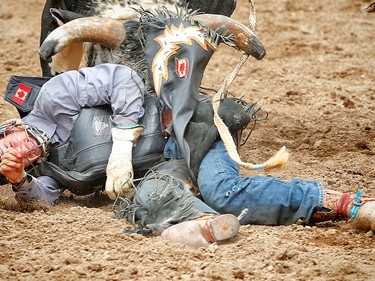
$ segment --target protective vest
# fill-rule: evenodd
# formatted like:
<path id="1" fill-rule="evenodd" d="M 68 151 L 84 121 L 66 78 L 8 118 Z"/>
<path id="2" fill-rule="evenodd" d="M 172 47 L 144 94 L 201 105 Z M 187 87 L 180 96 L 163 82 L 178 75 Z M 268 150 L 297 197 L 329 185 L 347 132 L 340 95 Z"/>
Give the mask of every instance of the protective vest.
<path id="1" fill-rule="evenodd" d="M 106 177 L 106 167 L 112 148 L 111 125 L 110 117 L 112 113 L 110 106 L 102 106 L 91 108 L 83 108 L 75 124 L 70 137 L 67 141 L 55 147 L 51 148 L 49 156 L 47 160 L 37 165 L 30 173 L 36 176 L 51 176 L 63 186 L 76 195 L 84 195 L 89 194 L 104 188 Z M 160 118 L 161 106 L 159 101 L 154 96 L 146 95 L 144 103 L 145 114 L 138 122 L 145 127 L 136 144 L 133 150 L 133 167 L 135 174 L 142 174 L 156 164 L 164 161 L 163 151 L 165 144 L 164 133 Z"/>

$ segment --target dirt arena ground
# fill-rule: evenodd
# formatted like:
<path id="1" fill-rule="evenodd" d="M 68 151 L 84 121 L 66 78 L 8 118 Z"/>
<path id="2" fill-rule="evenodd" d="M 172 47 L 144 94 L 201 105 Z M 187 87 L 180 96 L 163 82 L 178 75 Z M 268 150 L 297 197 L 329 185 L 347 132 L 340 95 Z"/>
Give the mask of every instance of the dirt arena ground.
<path id="1" fill-rule="evenodd" d="M 371 2 L 364 0 L 338 0 L 334 1 L 304 0 L 297 1 L 287 0 L 271 1 L 257 0 L 257 32 L 267 50 L 267 56 L 260 62 L 249 58 L 230 89 L 238 95 L 257 102 L 270 115 L 266 122 L 259 123 L 250 140 L 242 149 L 242 159 L 251 162 L 262 162 L 285 144 L 291 154 L 290 163 L 285 170 L 269 173 L 287 180 L 296 177 L 320 180 L 326 187 L 347 192 L 354 192 L 359 189 L 375 196 L 375 14 L 362 11 Z M 314 226 L 293 225 L 288 227 L 242 226 L 239 235 L 227 243 L 214 247 L 196 250 L 164 241 L 159 237 L 147 237 L 123 234 L 122 229 L 130 227 L 128 222 L 114 219 L 110 210 L 111 203 L 102 197 L 79 198 L 66 194 L 59 203 L 52 205 L 41 204 L 23 205 L 14 200 L 9 185 L 0 186 L 0 280 L 242 280 L 375 280 L 375 236 L 373 232 L 358 231 L 348 222 L 329 222 Z M 40 76 L 38 52 L 40 23 L 43 0 L 1 0 L 0 5 L 0 90 L 4 93 L 10 75 Z M 219 84 L 238 62 L 239 53 L 223 45 L 215 54 L 206 71 L 203 86 L 218 88 Z M 247 0 L 240 0 L 233 17 L 247 24 L 249 6 Z M 0 121 L 17 116 L 16 111 L 1 99 L 0 104 Z"/>

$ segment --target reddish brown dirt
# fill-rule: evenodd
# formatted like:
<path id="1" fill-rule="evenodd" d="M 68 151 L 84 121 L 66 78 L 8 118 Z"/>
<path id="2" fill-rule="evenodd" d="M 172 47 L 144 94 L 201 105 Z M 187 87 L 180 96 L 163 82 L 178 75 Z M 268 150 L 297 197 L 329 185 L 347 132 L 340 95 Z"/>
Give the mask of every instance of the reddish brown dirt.
<path id="1" fill-rule="evenodd" d="M 359 189 L 375 196 L 375 163 L 375 14 L 362 11 L 369 2 L 364 0 L 342 0 L 334 1 L 304 0 L 297 1 L 285 0 L 275 1 L 257 0 L 258 34 L 267 50 L 267 56 L 260 62 L 250 58 L 243 67 L 230 89 L 238 95 L 257 102 L 269 115 L 268 121 L 258 124 L 249 141 L 242 149 L 242 160 L 261 163 L 285 144 L 292 155 L 287 169 L 271 173 L 284 179 L 296 177 L 320 180 L 326 187 L 347 192 L 354 192 Z M 123 229 L 130 226 L 124 221 L 113 219 L 109 202 L 102 197 L 78 198 L 66 194 L 58 204 L 52 205 L 41 204 L 23 205 L 14 200 L 10 187 L 6 185 L 0 188 L 0 280 L 9 280 L 242 280 L 375 280 L 375 233 L 355 230 L 349 222 L 329 222 L 318 226 L 306 227 L 297 224 L 288 227 L 242 226 L 239 235 L 227 243 L 217 247 L 194 250 L 167 242 L 158 237 L 129 236 L 122 233 Z M 41 11 L 44 0 L 25 0 L 21 1 L 1 0 L 0 5 L 0 87 L 4 92 L 10 75 L 40 75 L 38 52 Z M 225 77 L 239 61 L 239 53 L 223 45 L 215 54 L 207 69 L 203 85 L 218 89 Z M 233 17 L 247 24 L 248 2 L 241 0 Z M 16 111 L 7 103 L 0 101 L 1 121 L 16 116 Z"/>

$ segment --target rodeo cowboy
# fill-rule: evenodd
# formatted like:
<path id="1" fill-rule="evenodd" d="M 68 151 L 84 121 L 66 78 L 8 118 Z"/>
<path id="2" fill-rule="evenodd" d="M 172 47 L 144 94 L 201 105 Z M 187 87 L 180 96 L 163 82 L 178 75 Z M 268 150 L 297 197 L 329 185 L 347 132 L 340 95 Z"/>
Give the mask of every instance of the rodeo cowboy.
<path id="1" fill-rule="evenodd" d="M 0 172 L 9 182 L 17 199 L 23 201 L 33 201 L 40 200 L 50 203 L 55 202 L 67 188 L 76 195 L 82 195 L 100 191 L 105 184 L 105 192 L 112 200 L 120 196 L 126 196 L 133 181 L 133 158 L 138 159 L 138 163 L 134 165 L 138 171 L 145 170 L 162 159 L 160 154 L 164 144 L 164 140 L 155 118 L 159 121 L 159 111 L 149 100 L 144 103 L 143 92 L 144 85 L 141 78 L 132 70 L 125 66 L 110 64 L 102 64 L 91 68 L 83 68 L 78 71 L 69 71 L 52 78 L 43 85 L 34 103 L 33 110 L 21 119 L 11 119 L 1 124 L 0 133 Z M 234 215 L 220 215 L 197 198 L 191 195 L 183 201 L 192 204 L 193 215 L 182 218 L 176 222 L 178 227 L 168 231 L 167 239 L 179 242 L 176 232 L 180 235 L 185 232 L 185 236 L 190 238 L 184 243 L 195 248 L 214 242 L 225 240 L 237 234 L 240 224 Z M 148 150 L 147 134 L 140 135 L 146 124 L 153 129 L 151 142 L 154 146 L 146 152 L 133 151 L 133 147 L 140 139 L 140 148 Z M 20 84 L 12 95 L 13 101 L 22 105 L 20 98 Z"/>

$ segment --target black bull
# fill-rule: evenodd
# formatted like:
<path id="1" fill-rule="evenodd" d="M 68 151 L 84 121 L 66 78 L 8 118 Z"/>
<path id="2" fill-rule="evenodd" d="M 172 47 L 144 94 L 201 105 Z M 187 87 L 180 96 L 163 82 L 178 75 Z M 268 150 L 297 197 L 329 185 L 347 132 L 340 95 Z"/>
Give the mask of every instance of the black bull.
<path id="1" fill-rule="evenodd" d="M 80 16 L 94 16 L 100 14 L 100 10 L 104 7 L 108 8 L 113 5 L 113 1 L 105 0 L 100 1 L 94 0 L 47 0 L 42 13 L 41 24 L 40 46 L 48 35 L 48 34 L 58 27 L 59 25 L 55 18 L 51 14 L 50 9 L 60 9 L 76 13 L 77 15 L 72 15 L 73 18 L 65 18 L 64 21 L 68 21 Z M 165 4 L 175 4 L 179 6 L 183 6 L 188 5 L 188 8 L 210 14 L 219 14 L 227 16 L 231 16 L 237 4 L 237 0 L 173 0 L 166 1 L 164 0 L 153 0 L 155 8 L 163 6 Z M 53 74 L 49 65 L 51 59 L 45 59 L 40 56 L 40 62 L 43 76 L 52 76 Z M 142 7 L 142 0 L 135 0 L 133 1 L 118 1 L 124 3 L 130 3 L 140 7 Z"/>
<path id="2" fill-rule="evenodd" d="M 122 21 L 98 17 L 85 17 L 73 20 L 61 26 L 49 34 L 42 44 L 39 51 L 42 58 L 46 59 L 50 58 L 71 44 L 81 42 L 93 42 L 105 47 L 99 51 L 106 51 L 111 53 L 114 59 L 113 52 L 129 52 L 127 45 L 135 44 L 135 49 L 142 52 L 139 62 L 146 70 L 147 74 L 145 78 L 150 89 L 158 95 L 172 112 L 172 123 L 169 131 L 175 138 L 190 168 L 190 148 L 184 135 L 187 125 L 193 114 L 196 103 L 196 99 L 205 68 L 212 55 L 220 43 L 224 43 L 258 59 L 262 59 L 266 51 L 252 29 L 226 16 L 207 14 L 199 14 L 183 9 L 176 13 L 157 11 L 156 13 L 146 12 L 141 13 L 140 19 Z M 93 59 L 88 65 L 96 63 Z"/>

